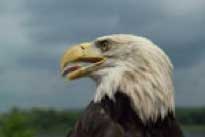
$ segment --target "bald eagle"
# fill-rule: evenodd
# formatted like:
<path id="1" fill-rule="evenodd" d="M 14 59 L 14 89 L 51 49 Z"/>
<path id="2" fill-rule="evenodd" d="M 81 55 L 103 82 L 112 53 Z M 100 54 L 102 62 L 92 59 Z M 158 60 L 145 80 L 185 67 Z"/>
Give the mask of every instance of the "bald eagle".
<path id="1" fill-rule="evenodd" d="M 100 37 L 90 42 L 81 43 L 70 48 L 63 54 L 61 61 L 61 71 L 63 76 L 71 80 L 77 79 L 83 77 L 89 77 L 96 82 L 96 91 L 92 100 L 81 116 L 68 136 L 71 137 L 183 137 L 182 132 L 175 117 L 174 88 L 172 80 L 172 76 L 173 66 L 168 56 L 158 47 L 152 42 L 146 38 L 127 34 L 114 34 L 112 35 Z"/>

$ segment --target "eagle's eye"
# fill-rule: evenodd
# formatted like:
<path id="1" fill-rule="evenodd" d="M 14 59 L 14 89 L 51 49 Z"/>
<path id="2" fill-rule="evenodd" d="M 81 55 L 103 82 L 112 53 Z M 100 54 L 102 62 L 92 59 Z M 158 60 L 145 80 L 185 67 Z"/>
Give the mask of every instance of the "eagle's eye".
<path id="1" fill-rule="evenodd" d="M 103 52 L 104 52 L 108 51 L 111 47 L 110 42 L 108 40 L 104 40 L 102 41 L 98 41 L 96 44 L 97 47 Z"/>

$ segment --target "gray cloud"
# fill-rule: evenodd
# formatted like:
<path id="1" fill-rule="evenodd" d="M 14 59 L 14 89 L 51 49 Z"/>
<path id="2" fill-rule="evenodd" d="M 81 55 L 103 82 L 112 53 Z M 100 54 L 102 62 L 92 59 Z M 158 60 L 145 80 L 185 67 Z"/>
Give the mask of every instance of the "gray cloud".
<path id="1" fill-rule="evenodd" d="M 193 65 L 193 66 L 186 69 L 179 69 L 174 73 L 176 73 L 175 78 L 175 84 L 177 88 L 177 92 L 176 96 L 177 104 L 182 105 L 186 104 L 187 105 L 189 106 L 204 105 L 204 98 L 205 94 L 204 92 L 204 88 L 205 76 L 204 78 L 205 73 L 204 68 L 205 68 L 205 64 L 204 60 L 200 60 L 199 62 L 198 60 L 198 65 Z M 204 55 L 202 58 L 204 59 Z"/>
<path id="2" fill-rule="evenodd" d="M 90 0 L 84 2 L 80 0 L 43 0 L 45 1 L 37 0 L 17 0 L 11 4 L 5 0 L 0 0 L 0 30 L 0 43 L 1 47 L 0 52 L 0 105 L 0 109 L 5 109 L 14 105 L 25 107 L 36 106 L 75 107 L 81 107 L 86 105 L 92 97 L 94 86 L 90 81 L 84 80 L 66 83 L 60 78 L 59 71 L 59 59 L 64 50 L 71 44 L 79 42 L 91 40 L 99 36 L 114 33 L 132 33 L 148 37 L 167 52 L 175 64 L 175 80 L 177 105 L 204 105 L 203 97 L 205 96 L 203 90 L 205 88 L 203 84 L 205 82 L 203 75 L 205 52 L 205 30 L 204 23 L 205 25 L 204 7 L 205 3 L 203 0 L 193 1 L 195 0 L 167 1 L 162 0 L 150 1 L 146 0 L 142 1 L 132 0 L 106 0 L 102 1 Z M 186 8 L 183 4 L 186 3 Z"/>
<path id="3" fill-rule="evenodd" d="M 39 0 L 35 1 L 29 1 L 27 5 L 31 15 L 33 17 L 31 21 L 33 23 L 28 23 L 28 26 L 33 27 L 36 29 L 39 28 L 36 32 L 33 30 L 31 35 L 38 35 L 39 30 L 43 37 L 35 37 L 37 41 L 43 41 L 48 42 L 48 38 L 50 38 L 52 44 L 53 40 L 58 43 L 60 40 L 67 41 L 65 40 L 78 41 L 83 35 L 83 39 L 87 39 L 94 38 L 97 36 L 110 33 L 124 31 L 124 29 L 128 30 L 132 30 L 137 29 L 142 25 L 152 20 L 159 18 L 161 13 L 159 9 L 155 8 L 156 3 L 152 2 L 144 2 L 146 3 L 131 1 L 133 0 L 125 1 L 118 1 L 116 6 L 116 1 L 97 1 L 91 0 L 86 2 L 82 2 L 78 0 L 74 1 L 60 1 L 54 0 L 51 2 L 46 2 L 42 4 Z M 144 11 L 144 4 L 152 5 Z M 49 31 L 43 31 L 47 29 Z M 143 17 L 141 16 L 143 13 Z"/>
<path id="4" fill-rule="evenodd" d="M 31 37 L 34 41 L 41 44 L 48 45 L 69 42 L 77 42 L 85 40 L 90 40 L 98 36 L 113 33 L 132 33 L 146 36 L 152 39 L 170 54 L 174 61 L 174 64 L 178 67 L 188 66 L 193 64 L 197 60 L 199 55 L 204 53 L 205 49 L 200 43 L 204 41 L 205 32 L 202 27 L 205 21 L 205 17 L 202 15 L 204 10 L 201 10 L 200 5 L 205 3 L 200 1 L 200 3 L 194 2 L 189 2 L 190 5 L 188 9 L 184 9 L 181 5 L 182 3 L 177 4 L 172 2 L 167 3 L 160 0 L 152 2 L 145 1 L 143 2 L 130 0 L 126 1 L 118 1 L 117 6 L 115 0 L 107 1 L 97 1 L 92 0 L 85 3 L 78 0 L 74 1 L 60 1 L 54 0 L 50 2 L 33 1 L 35 0 L 27 2 L 27 6 L 33 18 L 27 24 L 29 28 Z M 182 12 L 181 14 L 177 14 L 170 9 L 169 4 L 171 4 L 170 6 L 176 6 L 178 12 Z M 191 5 L 195 5 L 192 9 Z M 199 9 L 195 8 L 199 5 Z M 199 11 L 196 15 L 195 11 Z"/>

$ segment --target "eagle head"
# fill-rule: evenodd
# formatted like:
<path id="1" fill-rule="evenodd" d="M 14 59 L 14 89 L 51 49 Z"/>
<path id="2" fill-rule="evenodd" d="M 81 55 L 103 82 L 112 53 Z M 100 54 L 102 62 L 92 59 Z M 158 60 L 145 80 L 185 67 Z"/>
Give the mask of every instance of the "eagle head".
<path id="1" fill-rule="evenodd" d="M 173 67 L 171 62 L 167 55 L 158 47 L 152 42 L 146 38 L 127 34 L 114 34 L 112 35 L 100 37 L 91 42 L 87 42 L 76 45 L 68 49 L 63 55 L 61 62 L 61 71 L 63 76 L 71 80 L 83 77 L 89 77 L 96 81 L 97 88 L 96 92 L 94 96 L 94 102 L 100 102 L 103 97 L 107 96 L 114 101 L 116 92 L 121 92 L 127 95 L 130 99 L 131 105 L 135 112 L 138 114 L 142 121 L 153 120 L 157 120 L 159 117 L 163 119 L 169 111 L 174 111 L 174 101 L 173 92 L 172 73 Z"/>

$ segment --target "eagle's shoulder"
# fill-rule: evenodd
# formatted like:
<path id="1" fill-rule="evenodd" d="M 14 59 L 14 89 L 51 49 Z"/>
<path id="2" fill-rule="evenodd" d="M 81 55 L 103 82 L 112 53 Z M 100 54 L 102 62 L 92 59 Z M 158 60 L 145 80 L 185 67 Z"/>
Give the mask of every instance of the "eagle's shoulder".
<path id="1" fill-rule="evenodd" d="M 100 103 L 97 103 L 91 102 L 82 114 L 80 118 L 76 123 L 74 129 L 70 132 L 68 136 L 71 137 L 112 137 L 123 137 L 123 131 L 122 127 L 111 118 L 109 113 L 105 110 L 104 106 Z"/>
<path id="2" fill-rule="evenodd" d="M 111 100 L 106 96 L 101 102 L 91 102 L 82 114 L 79 120 L 77 121 L 75 126 L 68 136 L 69 137 L 143 137 L 147 136 L 154 137 L 183 137 L 182 133 L 173 113 L 171 111 L 163 120 L 159 117 L 157 121 L 153 122 L 151 121 L 144 124 L 143 123 L 132 108 L 130 104 L 129 97 L 124 94 L 117 92 L 115 96 L 115 101 Z"/>

